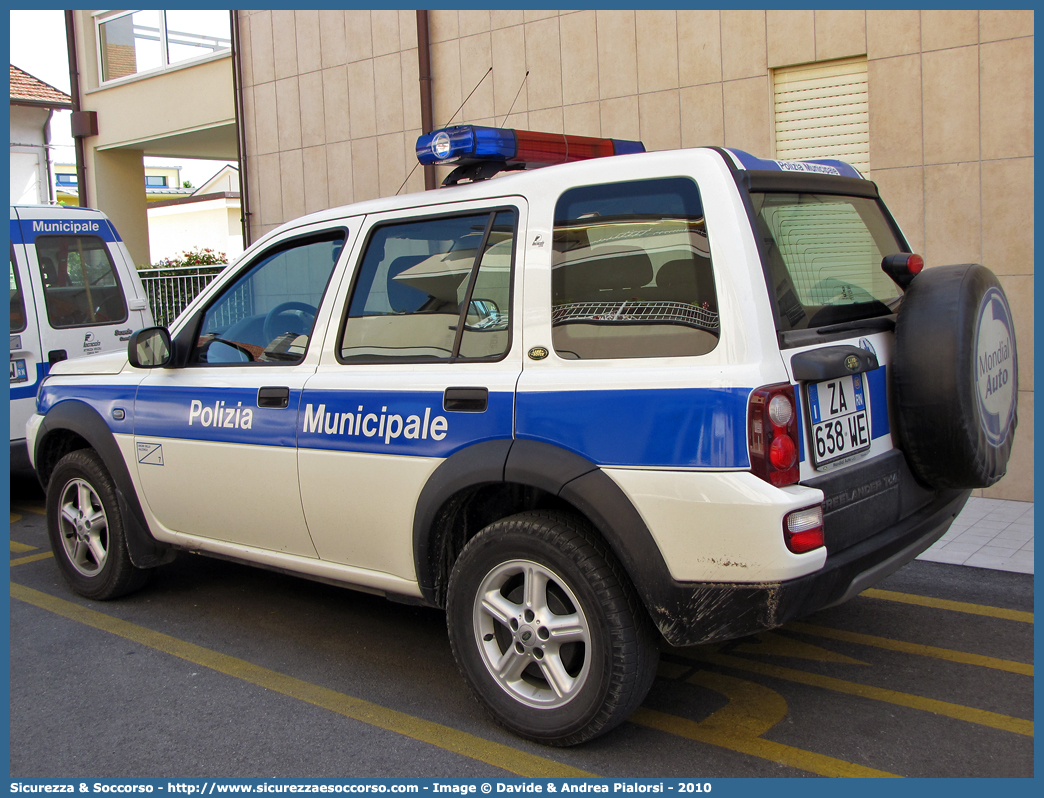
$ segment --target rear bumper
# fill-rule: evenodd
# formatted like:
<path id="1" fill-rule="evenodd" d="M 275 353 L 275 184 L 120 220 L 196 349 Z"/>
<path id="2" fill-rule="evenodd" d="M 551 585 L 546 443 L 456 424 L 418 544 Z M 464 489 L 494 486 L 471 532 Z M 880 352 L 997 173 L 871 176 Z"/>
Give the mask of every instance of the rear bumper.
<path id="1" fill-rule="evenodd" d="M 674 582 L 663 587 L 657 601 L 648 604 L 654 622 L 667 641 L 674 646 L 696 645 L 741 637 L 783 625 L 791 620 L 848 600 L 909 562 L 939 539 L 947 530 L 968 499 L 971 491 L 941 491 L 927 504 L 903 519 L 827 558 L 824 567 L 815 573 L 789 581 L 754 584 L 715 584 Z"/>

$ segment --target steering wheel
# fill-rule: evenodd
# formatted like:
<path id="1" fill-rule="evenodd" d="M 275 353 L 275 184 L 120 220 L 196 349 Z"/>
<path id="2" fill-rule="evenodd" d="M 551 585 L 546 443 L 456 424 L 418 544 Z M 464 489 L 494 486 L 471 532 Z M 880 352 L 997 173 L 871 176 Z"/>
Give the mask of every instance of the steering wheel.
<path id="1" fill-rule="evenodd" d="M 263 321 L 263 332 L 265 340 L 270 342 L 285 332 L 305 333 L 308 329 L 292 330 L 283 328 L 284 323 L 279 323 L 279 317 L 292 311 L 300 311 L 307 314 L 314 320 L 317 311 L 316 307 L 306 303 L 297 301 L 287 301 L 277 305 L 270 310 Z"/>

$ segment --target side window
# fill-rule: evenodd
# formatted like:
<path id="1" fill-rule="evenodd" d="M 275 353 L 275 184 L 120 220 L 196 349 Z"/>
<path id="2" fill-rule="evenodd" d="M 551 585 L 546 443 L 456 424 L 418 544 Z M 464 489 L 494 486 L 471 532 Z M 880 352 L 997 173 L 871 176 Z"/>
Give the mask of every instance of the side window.
<path id="1" fill-rule="evenodd" d="M 553 240 L 552 306 L 552 341 L 558 355 L 567 359 L 631 358 L 702 355 L 717 345 L 719 330 L 716 293 L 702 205 L 696 184 L 688 178 L 669 178 L 581 187 L 564 192 L 556 205 Z"/>
<path id="2" fill-rule="evenodd" d="M 14 252 L 12 248 L 10 266 L 10 307 L 11 333 L 21 332 L 26 326 L 26 317 L 24 301 L 16 266 Z"/>
<path id="3" fill-rule="evenodd" d="M 38 236 L 35 243 L 50 327 L 59 328 L 119 323 L 127 320 L 127 310 L 124 298 L 107 245 L 101 238 L 94 236 Z"/>
<path id="4" fill-rule="evenodd" d="M 317 310 L 345 241 L 344 230 L 285 243 L 260 255 L 240 277 L 223 290 L 205 312 L 192 360 L 197 363 L 295 363 L 303 359 L 313 327 Z"/>
<path id="5" fill-rule="evenodd" d="M 509 348 L 509 319 L 516 213 L 503 211 L 385 225 L 375 230 L 363 256 L 341 339 L 341 361 L 378 361 L 392 359 L 443 360 L 452 358 L 485 359 L 502 357 Z"/>

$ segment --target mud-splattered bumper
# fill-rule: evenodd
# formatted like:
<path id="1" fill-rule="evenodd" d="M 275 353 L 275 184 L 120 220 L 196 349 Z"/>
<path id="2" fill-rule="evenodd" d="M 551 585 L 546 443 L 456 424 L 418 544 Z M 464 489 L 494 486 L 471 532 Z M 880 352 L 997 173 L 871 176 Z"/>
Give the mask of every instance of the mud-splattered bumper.
<path id="1" fill-rule="evenodd" d="M 912 560 L 943 535 L 966 502 L 971 491 L 941 491 L 931 503 L 903 520 L 828 558 L 823 568 L 815 573 L 790 581 L 771 583 L 696 583 L 672 582 L 661 590 L 657 600 L 648 604 L 654 622 L 667 641 L 674 646 L 696 645 L 741 637 L 783 625 L 791 620 L 848 600 Z"/>

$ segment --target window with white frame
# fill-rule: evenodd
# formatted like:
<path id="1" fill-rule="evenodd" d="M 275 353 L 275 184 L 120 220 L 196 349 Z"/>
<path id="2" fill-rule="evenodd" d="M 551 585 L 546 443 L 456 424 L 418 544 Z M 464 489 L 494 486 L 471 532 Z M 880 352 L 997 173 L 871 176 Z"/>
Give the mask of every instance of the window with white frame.
<path id="1" fill-rule="evenodd" d="M 846 161 L 865 173 L 869 168 L 869 127 L 867 77 L 867 60 L 864 56 L 853 58 L 777 69 L 773 71 L 776 158 L 783 160 L 796 159 L 834 158 Z"/>
<path id="2" fill-rule="evenodd" d="M 228 10 L 135 10 L 110 13 L 96 19 L 101 79 L 103 83 L 142 73 L 163 70 L 231 49 L 230 17 Z"/>

